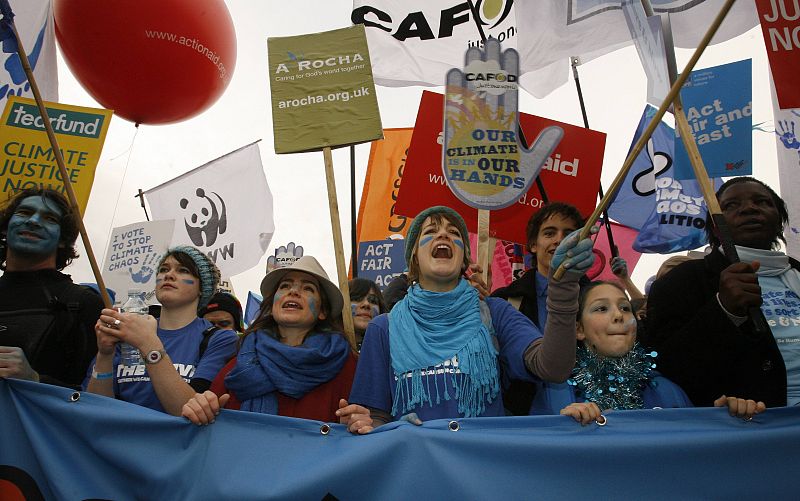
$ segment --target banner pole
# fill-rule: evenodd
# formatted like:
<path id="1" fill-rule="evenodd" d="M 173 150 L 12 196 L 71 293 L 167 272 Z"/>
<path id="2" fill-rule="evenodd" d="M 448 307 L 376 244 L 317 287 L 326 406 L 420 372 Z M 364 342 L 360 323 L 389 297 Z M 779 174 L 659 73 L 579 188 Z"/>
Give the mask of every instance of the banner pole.
<path id="1" fill-rule="evenodd" d="M 351 272 L 353 278 L 358 278 L 358 272 L 357 265 L 358 259 L 357 224 L 356 215 L 356 204 L 355 200 L 356 196 L 356 189 L 355 180 L 356 172 L 355 149 L 355 145 L 350 145 L 349 149 L 350 153 L 350 187 L 351 191 L 350 206 L 351 232 Z"/>
<path id="2" fill-rule="evenodd" d="M 673 84 L 664 100 L 645 130 L 630 152 L 613 182 L 606 197 L 602 199 L 591 216 L 587 221 L 580 234 L 580 239 L 588 238 L 592 228 L 621 186 L 636 158 L 643 149 L 682 87 L 695 65 L 717 31 L 722 22 L 731 8 L 735 0 L 726 0 L 726 1 L 697 47 L 683 71 Z M 566 271 L 562 265 L 554 272 L 554 278 L 561 279 Z"/>
<path id="3" fill-rule="evenodd" d="M 484 282 L 489 286 L 488 277 L 488 270 L 490 251 L 489 244 L 491 239 L 489 237 L 490 210 L 482 209 L 478 209 L 477 239 L 478 249 L 477 262 L 483 271 L 481 275 Z"/>
<path id="4" fill-rule="evenodd" d="M 3 1 L 3 17 L 9 17 L 8 24 L 12 31 L 17 43 L 17 52 L 28 80 L 38 108 L 64 185 L 68 200 L 73 210 L 73 215 L 77 226 L 93 273 L 105 307 L 111 309 L 112 303 L 99 269 L 82 217 L 79 206 L 66 169 L 63 157 L 42 97 L 34 77 L 32 69 L 11 13 L 7 1 Z"/>
<path id="5" fill-rule="evenodd" d="M 345 336 L 354 351 L 356 349 L 354 326 L 350 303 L 349 287 L 344 259 L 343 243 L 334 174 L 331 148 L 326 146 L 323 150 L 330 216 L 334 243 L 334 249 L 339 287 L 344 299 L 342 314 Z"/>
<path id="6" fill-rule="evenodd" d="M 144 198 L 144 193 L 139 187 L 137 195 L 134 195 L 134 198 L 138 198 L 140 200 L 140 204 L 145 214 L 146 220 L 150 221 L 149 215 L 146 208 Z"/>
<path id="7" fill-rule="evenodd" d="M 576 55 L 570 58 L 573 72 L 573 78 L 575 83 L 581 111 L 585 129 L 589 129 L 588 117 L 583 96 L 577 67 L 579 63 L 579 59 Z M 614 242 L 610 219 L 607 210 L 604 210 L 602 214 L 603 216 L 603 222 L 606 229 L 609 246 L 613 257 L 618 257 L 619 253 L 618 249 Z M 601 201 L 604 197 L 604 194 L 601 181 L 598 187 L 598 194 Z"/>

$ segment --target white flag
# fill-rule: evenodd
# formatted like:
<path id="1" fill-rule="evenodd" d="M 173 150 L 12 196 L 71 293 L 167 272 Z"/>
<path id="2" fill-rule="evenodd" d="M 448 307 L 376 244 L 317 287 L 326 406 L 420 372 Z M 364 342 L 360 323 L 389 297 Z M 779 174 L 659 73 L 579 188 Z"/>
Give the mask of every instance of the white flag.
<path id="1" fill-rule="evenodd" d="M 159 186 L 145 192 L 155 219 L 175 219 L 173 245 L 185 244 L 194 246 L 207 254 L 220 269 L 222 276 L 229 277 L 254 267 L 265 253 L 274 232 L 273 202 L 263 169 L 257 143 L 253 143 L 210 162 Z"/>
<path id="2" fill-rule="evenodd" d="M 521 86 L 536 97 L 544 97 L 567 81 L 569 73 L 569 57 L 578 56 L 585 62 L 631 44 L 631 38 L 621 6 L 623 2 L 633 0 L 517 0 L 515 7 L 519 33 L 517 44 L 520 57 Z M 692 48 L 696 46 L 723 5 L 725 0 L 650 0 L 655 14 L 669 14 L 672 28 L 674 42 L 677 47 Z M 759 24 L 754 1 L 739 1 L 734 4 L 714 38 L 713 43 L 725 41 L 741 34 Z"/>
<path id="3" fill-rule="evenodd" d="M 52 0 L 11 0 L 10 5 L 15 16 L 14 22 L 34 73 L 36 81 L 44 99 L 48 101 L 58 102 L 58 85 L 54 28 L 52 6 Z M 34 97 L 20 59 L 16 52 L 5 52 L 10 49 L 9 42 L 3 42 L 3 51 L 0 51 L 0 109 L 4 109 L 7 96 L 12 93 L 17 96 Z"/>
<path id="4" fill-rule="evenodd" d="M 773 80 L 770 74 L 770 82 L 772 97 L 776 139 L 780 192 L 789 212 L 789 223 L 783 234 L 787 242 L 786 253 L 796 259 L 800 259 L 800 196 L 797 191 L 800 186 L 800 142 L 797 137 L 800 132 L 800 109 L 780 109 L 777 99 Z"/>
<path id="5" fill-rule="evenodd" d="M 479 22 L 486 37 L 492 36 L 500 41 L 505 49 L 516 47 L 516 33 L 513 0 L 471 0 L 478 13 L 477 24 L 468 2 L 460 0 L 353 0 L 352 23 L 365 25 L 375 83 L 384 86 L 406 86 L 415 85 L 444 86 L 446 72 L 451 69 L 464 67 L 464 53 L 470 45 L 480 46 L 482 38 L 478 26 Z"/>

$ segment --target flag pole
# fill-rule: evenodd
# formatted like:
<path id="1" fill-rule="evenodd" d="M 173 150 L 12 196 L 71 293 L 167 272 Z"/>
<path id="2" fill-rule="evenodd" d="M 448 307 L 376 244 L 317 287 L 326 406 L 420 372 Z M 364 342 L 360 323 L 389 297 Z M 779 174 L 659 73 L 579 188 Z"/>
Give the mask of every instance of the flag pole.
<path id="1" fill-rule="evenodd" d="M 620 170 L 609 189 L 607 196 L 602 199 L 591 216 L 587 221 L 580 234 L 580 239 L 588 238 L 592 228 L 621 186 L 633 163 L 643 149 L 677 95 L 702 54 L 730 10 L 735 0 L 727 0 L 715 18 L 682 72 L 674 82 L 663 102 L 639 139 L 629 153 Z M 554 278 L 561 279 L 566 271 L 562 264 L 554 273 Z"/>
<path id="2" fill-rule="evenodd" d="M 327 145 L 323 150 L 330 215 L 334 244 L 334 249 L 339 287 L 344 299 L 342 314 L 345 336 L 352 348 L 356 349 L 354 326 L 350 303 L 349 287 L 344 259 L 343 242 L 333 167 L 331 148 Z"/>
<path id="3" fill-rule="evenodd" d="M 355 181 L 356 172 L 355 149 L 355 145 L 350 145 L 349 149 L 350 153 L 350 189 L 351 195 L 350 204 L 351 234 L 351 270 L 353 278 L 358 278 L 358 273 L 357 265 L 358 255 L 357 228 L 355 193 L 356 188 Z"/>
<path id="4" fill-rule="evenodd" d="M 64 186 L 67 197 L 72 209 L 74 219 L 77 226 L 91 267 L 105 307 L 111 309 L 112 303 L 99 269 L 82 217 L 79 206 L 66 169 L 64 159 L 60 149 L 42 97 L 34 77 L 33 72 L 22 42 L 13 19 L 14 15 L 10 6 L 8 0 L 0 0 L 0 11 L 3 15 L 3 22 L 12 30 L 17 46 L 17 52 L 29 83 L 42 119 Z"/>
<path id="5" fill-rule="evenodd" d="M 582 92 L 577 66 L 580 64 L 579 57 L 575 56 L 570 58 L 573 73 L 573 77 L 575 84 L 583 120 L 585 129 L 589 129 L 588 117 Z M 618 257 L 619 253 L 618 249 L 614 242 L 610 219 L 609 218 L 607 210 L 602 213 L 610 249 L 613 257 Z M 598 194 L 601 201 L 604 197 L 604 194 L 601 181 L 598 187 Z"/>

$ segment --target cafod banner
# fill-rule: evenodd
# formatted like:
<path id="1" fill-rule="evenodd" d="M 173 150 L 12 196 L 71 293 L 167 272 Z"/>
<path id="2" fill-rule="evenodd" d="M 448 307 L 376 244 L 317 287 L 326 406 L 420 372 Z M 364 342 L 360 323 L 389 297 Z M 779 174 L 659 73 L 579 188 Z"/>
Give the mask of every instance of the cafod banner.
<path id="1" fill-rule="evenodd" d="M 60 172 L 35 100 L 9 95 L 0 123 L 0 199 L 7 199 L 17 191 L 28 188 L 52 188 L 64 194 L 65 190 Z M 85 211 L 104 141 L 113 111 L 109 110 L 82 107 L 46 102 L 46 108 L 63 156 L 69 180 L 72 184 L 81 213 Z"/>
<path id="2" fill-rule="evenodd" d="M 275 151 L 280 154 L 305 151 L 369 141 L 382 137 L 382 129 L 372 74 L 367 43 L 363 24 L 347 28 L 312 34 L 268 39 L 268 50 Z"/>
<path id="3" fill-rule="evenodd" d="M 447 73 L 444 121 L 443 175 L 449 187 L 462 202 L 477 209 L 493 210 L 508 207 L 527 192 L 545 162 L 563 137 L 563 129 L 552 124 L 541 131 L 529 150 L 517 137 L 518 120 L 518 92 L 519 56 L 513 48 L 502 51 L 498 40 L 490 39 L 485 42 L 485 51 L 473 46 L 466 50 L 464 71 L 454 68 Z"/>

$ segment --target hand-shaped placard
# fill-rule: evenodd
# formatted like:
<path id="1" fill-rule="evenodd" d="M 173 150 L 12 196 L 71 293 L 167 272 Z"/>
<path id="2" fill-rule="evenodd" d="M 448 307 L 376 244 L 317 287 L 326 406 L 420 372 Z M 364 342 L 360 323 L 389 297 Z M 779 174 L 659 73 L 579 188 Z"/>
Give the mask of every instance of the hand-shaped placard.
<path id="1" fill-rule="evenodd" d="M 530 149 L 519 142 L 517 130 L 519 55 L 513 48 L 501 52 L 499 41 L 489 38 L 485 44 L 485 51 L 472 46 L 466 51 L 464 72 L 454 68 L 447 73 L 444 121 L 443 172 L 449 187 L 460 200 L 474 208 L 492 210 L 509 206 L 527 192 L 547 159 L 561 140 L 564 131 L 559 127 L 551 126 L 542 130 Z"/>

